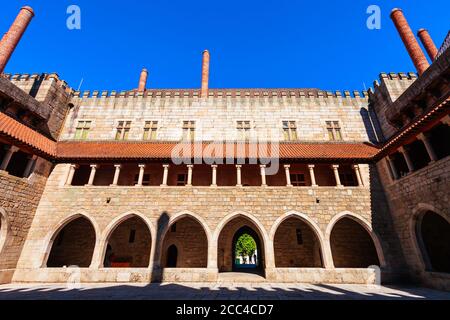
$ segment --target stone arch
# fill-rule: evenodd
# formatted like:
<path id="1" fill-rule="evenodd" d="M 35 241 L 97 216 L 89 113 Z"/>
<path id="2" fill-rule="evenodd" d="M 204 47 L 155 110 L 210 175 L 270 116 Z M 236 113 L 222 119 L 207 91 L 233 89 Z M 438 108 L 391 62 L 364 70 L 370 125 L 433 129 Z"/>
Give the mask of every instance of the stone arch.
<path id="1" fill-rule="evenodd" d="M 419 203 L 414 209 L 409 224 L 410 235 L 412 247 L 419 259 L 421 269 L 427 271 L 433 271 L 435 268 L 432 262 L 427 249 L 426 244 L 423 238 L 422 227 L 423 220 L 425 216 L 429 213 L 436 215 L 442 220 L 440 221 L 446 221 L 449 226 L 450 224 L 450 217 L 449 217 L 435 207 L 429 204 L 423 203 Z"/>
<path id="2" fill-rule="evenodd" d="M 330 251 L 332 252 L 331 245 L 331 235 L 335 226 L 339 222 L 343 219 L 350 219 L 356 223 L 366 231 L 373 243 L 379 263 L 382 268 L 386 267 L 386 261 L 384 255 L 382 246 L 378 236 L 373 229 L 370 223 L 361 216 L 348 211 L 340 213 L 332 218 L 326 229 L 325 238 L 327 242 L 330 247 Z M 333 255 L 333 264 L 335 257 Z"/>
<path id="3" fill-rule="evenodd" d="M 275 239 L 278 231 L 280 227 L 286 222 L 291 219 L 295 219 L 299 220 L 307 226 L 312 232 L 313 237 L 318 241 L 318 246 L 320 263 L 320 267 L 324 267 L 328 266 L 328 257 L 325 244 L 324 238 L 322 232 L 320 228 L 310 217 L 305 214 L 295 211 L 291 211 L 286 213 L 277 219 L 273 225 L 269 234 L 270 239 L 272 243 L 275 257 L 275 262 L 277 265 L 277 255 Z M 275 266 L 278 267 L 278 265 Z"/>
<path id="4" fill-rule="evenodd" d="M 156 234 L 156 230 L 154 226 L 151 222 L 146 216 L 141 213 L 137 211 L 130 211 L 120 215 L 113 219 L 105 229 L 102 234 L 100 243 L 98 256 L 99 256 L 97 263 L 101 267 L 105 267 L 104 263 L 106 254 L 107 253 L 108 245 L 110 239 L 118 228 L 131 219 L 135 218 L 144 223 L 150 233 L 149 237 L 150 241 L 150 247 L 148 253 L 149 254 L 148 259 L 145 259 L 148 263 L 146 268 L 151 267 L 152 257 L 153 252 L 154 254 L 156 240 L 155 238 Z"/>
<path id="5" fill-rule="evenodd" d="M 6 244 L 8 235 L 9 235 L 9 228 L 10 230 L 9 220 L 5 210 L 2 208 L 0 208 L 0 256 Z"/>
<path id="6" fill-rule="evenodd" d="M 171 245 L 176 245 L 178 252 L 178 259 L 177 268 L 206 268 L 208 264 L 209 244 L 211 241 L 211 232 L 209 227 L 205 220 L 200 216 L 190 211 L 182 211 L 171 216 L 161 235 L 160 263 L 162 267 L 167 267 L 167 251 Z M 176 230 L 172 230 L 175 225 Z"/>
<path id="7" fill-rule="evenodd" d="M 233 270 L 233 255 L 232 244 L 235 233 L 239 231 L 244 226 L 250 227 L 258 235 L 261 248 L 260 257 L 261 264 L 260 267 L 262 272 L 266 268 L 273 268 L 273 260 L 270 253 L 270 240 L 264 226 L 253 215 L 243 212 L 235 212 L 228 215 L 220 221 L 215 230 L 213 238 L 213 243 L 215 244 L 214 251 L 210 257 L 215 264 L 215 268 L 225 272 Z M 243 220 L 235 226 L 230 227 L 230 230 L 225 230 L 232 222 L 241 219 Z M 223 232 L 229 233 L 224 239 L 220 239 Z"/>
<path id="8" fill-rule="evenodd" d="M 94 219 L 90 215 L 85 212 L 78 212 L 67 217 L 61 221 L 56 224 L 47 235 L 44 241 L 45 245 L 45 249 L 43 254 L 42 263 L 42 268 L 46 268 L 50 258 L 55 241 L 64 229 L 77 220 L 82 219 L 89 223 L 93 230 L 93 246 L 89 249 L 93 251 L 90 255 L 90 261 L 93 261 L 95 247 L 99 238 L 100 233 L 98 225 Z M 90 267 L 86 265 L 82 267 Z"/>

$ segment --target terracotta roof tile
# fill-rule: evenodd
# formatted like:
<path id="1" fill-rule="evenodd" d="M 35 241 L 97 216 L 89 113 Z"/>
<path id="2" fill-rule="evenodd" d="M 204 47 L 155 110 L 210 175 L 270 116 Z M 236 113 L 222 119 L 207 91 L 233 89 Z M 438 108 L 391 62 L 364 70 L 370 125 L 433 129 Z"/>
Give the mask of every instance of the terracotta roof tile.
<path id="1" fill-rule="evenodd" d="M 49 156 L 56 156 L 56 142 L 48 138 L 14 119 L 3 113 L 0 113 L 0 134 L 5 135 L 12 138 L 20 144 L 23 144 Z"/>

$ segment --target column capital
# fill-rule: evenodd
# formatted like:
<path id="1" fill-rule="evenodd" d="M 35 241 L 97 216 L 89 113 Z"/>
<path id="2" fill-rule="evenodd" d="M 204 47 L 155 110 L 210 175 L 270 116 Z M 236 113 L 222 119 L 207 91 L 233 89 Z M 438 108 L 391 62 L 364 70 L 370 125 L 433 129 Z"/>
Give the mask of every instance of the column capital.
<path id="1" fill-rule="evenodd" d="M 242 167 L 242 165 L 236 165 L 237 170 L 238 169 L 241 169 Z"/>
<path id="2" fill-rule="evenodd" d="M 187 168 L 191 169 L 194 168 L 194 165 L 187 165 Z"/>
<path id="3" fill-rule="evenodd" d="M 355 164 L 352 166 L 355 170 L 359 170 L 360 168 L 361 167 L 357 164 Z"/>
<path id="4" fill-rule="evenodd" d="M 211 168 L 216 169 L 218 168 L 218 165 L 211 165 Z"/>
<path id="5" fill-rule="evenodd" d="M 121 169 L 122 167 L 122 165 L 120 164 L 116 164 L 113 166 L 117 169 Z"/>
<path id="6" fill-rule="evenodd" d="M 260 168 L 265 168 L 263 169 L 267 168 L 267 165 L 260 165 Z"/>
<path id="7" fill-rule="evenodd" d="M 404 146 L 402 146 L 398 148 L 398 151 L 403 154 L 406 153 L 406 148 L 405 150 Z"/>
<path id="8" fill-rule="evenodd" d="M 145 169 L 146 167 L 146 165 L 144 164 L 139 164 L 138 167 L 142 169 Z"/>
<path id="9" fill-rule="evenodd" d="M 93 169 L 98 169 L 99 167 L 100 166 L 96 164 L 92 164 L 89 166 Z"/>
<path id="10" fill-rule="evenodd" d="M 334 164 L 330 167 L 332 167 L 332 169 L 337 170 L 335 169 L 339 169 L 340 166 L 336 164 Z"/>
<path id="11" fill-rule="evenodd" d="M 315 165 L 311 164 L 313 165 L 308 165 L 309 170 L 310 169 L 314 169 L 315 167 Z"/>
<path id="12" fill-rule="evenodd" d="M 285 170 L 286 169 L 290 169 L 291 167 L 291 165 L 284 165 Z"/>
<path id="13" fill-rule="evenodd" d="M 428 139 L 428 138 L 423 132 L 417 135 L 417 139 L 423 141 Z"/>
<path id="14" fill-rule="evenodd" d="M 163 164 L 163 168 L 168 169 L 170 168 L 170 165 L 168 164 Z"/>
<path id="15" fill-rule="evenodd" d="M 78 169 L 80 166 L 77 164 L 70 164 L 70 167 L 74 169 Z"/>
<path id="16" fill-rule="evenodd" d="M 450 115 L 448 115 L 442 119 L 441 120 L 442 123 L 447 125 L 450 126 Z"/>

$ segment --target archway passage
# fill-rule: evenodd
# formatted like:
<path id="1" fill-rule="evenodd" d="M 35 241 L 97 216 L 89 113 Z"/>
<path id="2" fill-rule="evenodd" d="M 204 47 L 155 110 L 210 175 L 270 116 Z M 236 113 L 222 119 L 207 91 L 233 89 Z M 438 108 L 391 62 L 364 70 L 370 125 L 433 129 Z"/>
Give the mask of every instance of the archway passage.
<path id="1" fill-rule="evenodd" d="M 151 234 L 148 226 L 141 218 L 134 216 L 121 223 L 114 231 L 111 235 L 108 241 L 108 247 L 106 251 L 104 262 L 104 267 L 119 268 L 144 268 L 149 267 L 151 247 Z"/>
<path id="2" fill-rule="evenodd" d="M 86 268 L 90 266 L 95 246 L 96 239 L 95 230 L 90 221 L 87 218 L 81 217 L 72 221 L 62 228 L 54 239 L 49 257 L 47 263 L 47 268 L 57 268 L 75 266 L 82 268 Z"/>
<path id="3" fill-rule="evenodd" d="M 433 212 L 429 211 L 423 217 L 419 226 L 421 231 L 420 233 L 423 243 L 423 256 L 427 258 L 430 266 L 433 271 L 446 273 L 450 273 L 450 224 L 441 216 Z"/>
<path id="4" fill-rule="evenodd" d="M 171 224 L 165 236 L 163 247 L 162 262 L 164 267 L 169 268 L 207 268 L 208 246 L 208 241 L 205 230 L 199 222 L 195 218 L 189 217 L 185 217 Z"/>
<path id="5" fill-rule="evenodd" d="M 249 219 L 242 217 L 237 217 L 226 224 L 219 235 L 218 242 L 218 267 L 220 272 L 241 272 L 263 274 L 265 269 L 264 248 L 264 243 L 261 241 L 262 237 L 257 227 Z M 256 246 L 255 254 L 251 257 L 247 255 L 239 257 L 239 253 L 236 247 L 239 239 L 244 235 L 248 235 L 252 238 Z M 245 265 L 245 261 L 250 262 L 254 262 L 249 265 Z"/>
<path id="6" fill-rule="evenodd" d="M 258 250 L 261 246 L 260 247 L 258 236 L 254 230 L 250 228 L 245 226 L 236 232 L 234 236 L 233 241 L 232 253 L 234 258 L 233 263 L 233 271 L 253 272 L 260 270 L 260 253 Z"/>
<path id="7" fill-rule="evenodd" d="M 354 220 L 350 218 L 343 218 L 336 223 L 332 231 L 330 239 L 334 264 L 336 268 L 368 268 L 369 266 L 376 265 L 380 266 L 379 260 L 375 246 L 371 237 L 364 227 Z"/>
<path id="8" fill-rule="evenodd" d="M 278 228 L 275 235 L 274 242 L 275 263 L 277 268 L 319 268 L 323 267 L 321 248 L 318 237 L 312 228 L 305 222 L 299 218 L 292 217 L 285 220 Z"/>

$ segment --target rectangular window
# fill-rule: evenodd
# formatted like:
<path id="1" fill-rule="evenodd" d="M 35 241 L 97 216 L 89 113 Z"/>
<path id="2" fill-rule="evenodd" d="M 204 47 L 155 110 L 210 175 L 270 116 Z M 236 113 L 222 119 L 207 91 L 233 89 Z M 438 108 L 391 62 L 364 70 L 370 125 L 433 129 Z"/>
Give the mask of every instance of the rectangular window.
<path id="1" fill-rule="evenodd" d="M 150 174 L 144 174 L 143 179 L 143 186 L 149 186 L 150 184 Z M 139 174 L 137 174 L 135 175 L 134 184 L 137 185 L 139 181 Z"/>
<path id="2" fill-rule="evenodd" d="M 155 140 L 157 139 L 158 121 L 146 121 L 145 124 L 144 129 L 144 133 L 143 140 Z"/>
<path id="3" fill-rule="evenodd" d="M 238 136 L 238 140 L 243 141 L 249 141 L 251 137 L 251 121 L 237 121 L 237 128 Z"/>
<path id="4" fill-rule="evenodd" d="M 186 141 L 194 141 L 195 137 L 195 121 L 183 121 L 183 140 Z"/>
<path id="5" fill-rule="evenodd" d="M 291 184 L 296 187 L 302 186 L 306 186 L 305 174 L 291 174 Z"/>
<path id="6" fill-rule="evenodd" d="M 330 141 L 339 141 L 343 140 L 342 138 L 342 134 L 340 125 L 339 121 L 328 121 L 326 122 L 328 134 Z"/>
<path id="7" fill-rule="evenodd" d="M 86 140 L 91 127 L 91 121 L 78 121 L 78 126 L 77 124 L 75 135 L 75 139 L 82 140 Z"/>
<path id="8" fill-rule="evenodd" d="M 178 174 L 177 179 L 177 186 L 186 186 L 187 184 L 188 175 L 186 174 Z"/>
<path id="9" fill-rule="evenodd" d="M 130 232 L 129 239 L 129 243 L 134 243 L 136 238 L 136 230 L 131 230 Z"/>
<path id="10" fill-rule="evenodd" d="M 287 141 L 294 141 L 298 139 L 297 132 L 296 122 L 294 121 L 283 121 L 283 126 L 284 140 Z"/>
<path id="11" fill-rule="evenodd" d="M 117 128 L 115 140 L 126 140 L 128 139 L 131 126 L 131 121 L 119 121 Z"/>

